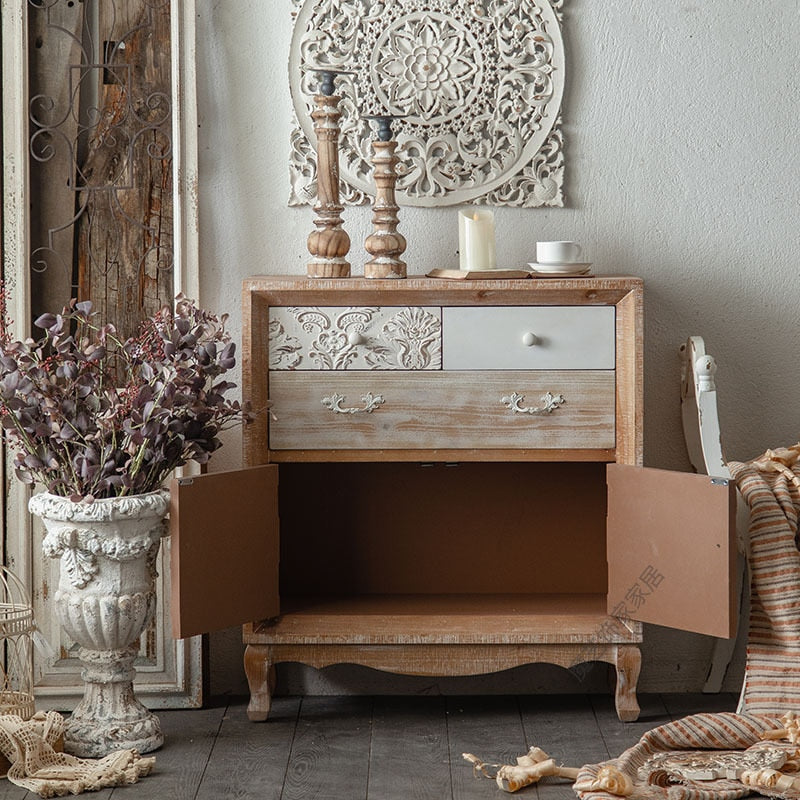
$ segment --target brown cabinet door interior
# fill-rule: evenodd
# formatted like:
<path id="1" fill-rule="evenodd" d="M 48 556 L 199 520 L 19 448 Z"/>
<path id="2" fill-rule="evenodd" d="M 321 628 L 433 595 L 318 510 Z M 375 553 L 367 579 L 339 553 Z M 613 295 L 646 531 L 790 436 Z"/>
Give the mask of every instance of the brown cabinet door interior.
<path id="1" fill-rule="evenodd" d="M 734 637 L 736 629 L 736 604 L 734 575 L 736 550 L 735 521 L 735 488 L 732 482 L 708 476 L 614 464 L 607 467 L 608 492 L 607 546 L 609 579 L 608 612 L 613 615 L 724 638 Z"/>
<path id="2" fill-rule="evenodd" d="M 182 638 L 273 616 L 279 613 L 278 584 L 279 537 L 278 514 L 278 467 L 273 464 L 247 469 L 172 480 L 170 519 L 171 553 L 172 630 L 174 638 Z"/>

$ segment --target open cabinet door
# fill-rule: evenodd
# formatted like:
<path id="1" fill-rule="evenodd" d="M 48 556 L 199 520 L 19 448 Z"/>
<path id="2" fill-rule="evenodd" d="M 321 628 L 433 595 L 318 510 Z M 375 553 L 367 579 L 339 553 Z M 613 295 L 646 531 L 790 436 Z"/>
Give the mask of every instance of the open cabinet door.
<path id="1" fill-rule="evenodd" d="M 736 634 L 735 560 L 736 550 L 735 521 L 735 488 L 732 481 L 701 475 L 615 464 L 607 466 L 608 490 L 607 546 L 609 579 L 608 614 L 729 639 Z"/>
<path id="2" fill-rule="evenodd" d="M 266 465 L 247 469 L 174 479 L 171 484 L 170 528 L 171 541 L 172 630 L 174 638 L 181 638 L 274 616 L 279 613 L 278 574 L 279 552 L 278 497 L 278 465 Z"/>

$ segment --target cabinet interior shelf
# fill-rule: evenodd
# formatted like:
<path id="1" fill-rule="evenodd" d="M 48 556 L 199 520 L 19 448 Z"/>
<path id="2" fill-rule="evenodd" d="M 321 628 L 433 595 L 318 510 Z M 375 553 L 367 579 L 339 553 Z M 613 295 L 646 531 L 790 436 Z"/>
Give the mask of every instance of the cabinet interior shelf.
<path id="1" fill-rule="evenodd" d="M 279 618 L 254 624 L 252 635 L 265 642 L 302 643 L 422 644 L 443 641 L 443 637 L 462 643 L 524 644 L 597 642 L 610 643 L 637 642 L 638 624 L 627 627 L 624 621 L 607 615 L 605 594 L 434 594 L 407 594 L 334 595 L 330 596 L 299 595 L 281 596 L 282 612 Z"/>

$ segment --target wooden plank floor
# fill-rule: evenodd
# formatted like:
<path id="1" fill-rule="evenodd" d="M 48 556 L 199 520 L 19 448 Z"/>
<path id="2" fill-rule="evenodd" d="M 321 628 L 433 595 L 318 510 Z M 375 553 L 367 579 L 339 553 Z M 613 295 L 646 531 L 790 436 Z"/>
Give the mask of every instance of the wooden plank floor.
<path id="1" fill-rule="evenodd" d="M 620 723 L 616 717 L 611 696 L 568 695 L 440 697 L 276 697 L 269 721 L 257 724 L 247 721 L 245 700 L 220 701 L 203 710 L 158 712 L 167 743 L 157 754 L 155 772 L 137 784 L 87 795 L 98 800 L 325 800 L 474 800 L 507 797 L 488 779 L 476 779 L 461 754 L 469 751 L 488 761 L 510 762 L 535 743 L 563 764 L 579 766 L 604 760 L 633 745 L 646 730 L 694 712 L 735 710 L 735 695 L 640 695 L 642 714 L 637 723 Z M 519 796 L 540 800 L 575 800 L 569 783 L 548 782 L 522 791 Z M 0 780 L 0 800 L 34 800 L 36 796 Z"/>

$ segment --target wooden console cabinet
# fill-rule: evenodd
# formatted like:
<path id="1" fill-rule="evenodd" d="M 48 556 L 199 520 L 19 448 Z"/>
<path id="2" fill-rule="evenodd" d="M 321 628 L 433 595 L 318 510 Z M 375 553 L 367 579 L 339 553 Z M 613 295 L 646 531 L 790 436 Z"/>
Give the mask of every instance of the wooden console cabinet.
<path id="1" fill-rule="evenodd" d="M 413 675 L 479 675 L 539 661 L 568 667 L 587 661 L 608 661 L 617 671 L 616 706 L 620 720 L 636 720 L 642 620 L 723 636 L 732 636 L 735 622 L 729 577 L 734 550 L 731 528 L 733 490 L 725 481 L 642 468 L 642 283 L 636 277 L 484 281 L 332 279 L 263 276 L 245 280 L 243 295 L 243 394 L 256 410 L 273 405 L 245 430 L 245 471 L 186 479 L 173 489 L 173 605 L 176 636 L 244 621 L 245 667 L 251 690 L 250 718 L 261 721 L 268 715 L 275 663 L 295 661 L 319 667 L 344 662 Z"/>

